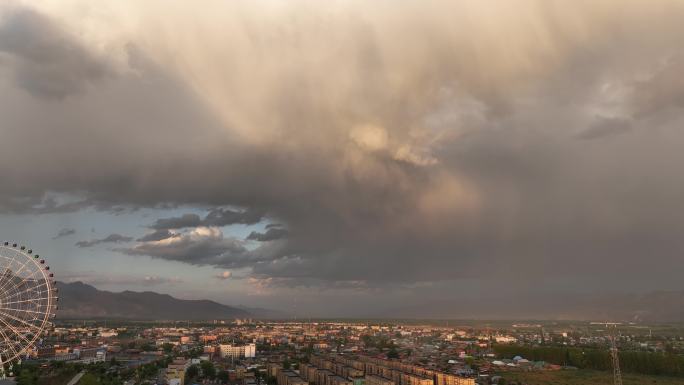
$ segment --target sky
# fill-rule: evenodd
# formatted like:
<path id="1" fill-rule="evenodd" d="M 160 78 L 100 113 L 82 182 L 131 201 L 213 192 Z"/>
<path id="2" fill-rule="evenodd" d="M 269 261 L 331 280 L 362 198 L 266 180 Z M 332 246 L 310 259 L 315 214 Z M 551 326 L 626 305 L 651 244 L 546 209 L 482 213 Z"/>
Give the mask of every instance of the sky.
<path id="1" fill-rule="evenodd" d="M 28 245 L 45 256 L 59 281 L 84 281 L 104 290 L 151 290 L 185 298 L 207 298 L 227 304 L 266 307 L 304 316 L 388 316 L 413 305 L 454 306 L 453 317 L 469 317 L 468 309 L 455 304 L 479 302 L 520 304 L 532 312 L 562 297 L 682 289 L 684 210 L 684 152 L 683 3 L 679 1 L 445 1 L 433 0 L 323 1 L 304 0 L 170 1 L 11 0 L 0 3 L 0 237 Z"/>

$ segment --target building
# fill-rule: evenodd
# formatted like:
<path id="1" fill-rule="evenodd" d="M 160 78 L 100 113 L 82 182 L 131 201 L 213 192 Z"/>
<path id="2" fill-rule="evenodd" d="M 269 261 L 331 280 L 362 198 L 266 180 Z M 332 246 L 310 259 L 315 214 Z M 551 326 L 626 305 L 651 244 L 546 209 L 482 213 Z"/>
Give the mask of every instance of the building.
<path id="1" fill-rule="evenodd" d="M 53 359 L 56 361 L 66 361 L 77 360 L 78 358 L 78 354 L 74 353 L 59 353 L 61 354 L 56 354 Z"/>
<path id="2" fill-rule="evenodd" d="M 293 378 L 290 378 L 288 384 L 286 385 L 309 385 L 309 383 L 301 378 L 302 377 L 297 377 Z"/>
<path id="3" fill-rule="evenodd" d="M 302 366 L 307 374 L 301 376 L 314 385 L 475 385 L 475 379 L 462 377 L 449 373 L 445 373 L 421 366 L 396 360 L 390 360 L 366 356 L 359 356 L 352 358 L 348 356 L 327 356 L 315 355 L 310 358 L 310 364 Z"/>
<path id="4" fill-rule="evenodd" d="M 434 383 L 432 378 L 412 374 L 404 373 L 400 373 L 400 385 L 433 385 Z"/>
<path id="5" fill-rule="evenodd" d="M 395 385 L 393 381 L 379 376 L 373 375 L 367 375 L 365 378 L 365 385 Z"/>
<path id="6" fill-rule="evenodd" d="M 220 353 L 222 358 L 254 358 L 256 355 L 256 345 L 252 343 L 252 344 L 243 345 L 239 345 L 223 344 L 219 345 Z"/>
<path id="7" fill-rule="evenodd" d="M 79 360 L 84 363 L 106 362 L 106 348 L 94 347 L 87 348 L 83 347 L 73 348 L 73 352 L 77 355 Z"/>
<path id="8" fill-rule="evenodd" d="M 190 365 L 189 361 L 182 359 L 178 359 L 169 364 L 166 370 L 166 378 L 169 385 L 184 385 L 185 373 Z"/>
<path id="9" fill-rule="evenodd" d="M 279 370 L 277 377 L 277 385 L 308 385 L 308 382 L 304 380 L 293 371 L 287 370 Z"/>
<path id="10" fill-rule="evenodd" d="M 474 385 L 474 379 L 457 376 L 452 374 L 444 373 L 435 373 L 435 385 Z"/>
<path id="11" fill-rule="evenodd" d="M 207 343 L 212 342 L 217 340 L 218 336 L 214 334 L 206 334 L 200 336 L 200 340 L 201 342 L 206 344 Z"/>
<path id="12" fill-rule="evenodd" d="M 329 383 L 328 378 L 334 376 L 334 373 L 329 370 L 325 369 L 321 369 L 316 371 L 316 378 L 313 380 L 309 380 L 315 384 L 313 385 L 329 385 Z"/>
<path id="13" fill-rule="evenodd" d="M 267 371 L 267 376 L 272 377 L 277 377 L 278 372 L 282 370 L 283 368 L 281 364 L 272 362 L 269 362 L 266 367 Z"/>
<path id="14" fill-rule="evenodd" d="M 346 378 L 339 376 L 335 375 L 337 376 L 332 376 L 328 378 L 328 384 L 326 385 L 353 385 L 353 381 L 350 380 Z"/>

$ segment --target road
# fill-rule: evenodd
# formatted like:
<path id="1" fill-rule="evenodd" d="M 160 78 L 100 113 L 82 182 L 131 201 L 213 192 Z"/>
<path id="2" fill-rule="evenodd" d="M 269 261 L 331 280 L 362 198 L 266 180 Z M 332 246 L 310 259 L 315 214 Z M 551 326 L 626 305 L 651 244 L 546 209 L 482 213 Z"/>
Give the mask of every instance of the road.
<path id="1" fill-rule="evenodd" d="M 68 383 L 67 385 L 76 385 L 84 374 L 85 374 L 85 371 L 82 371 L 74 376 Z"/>

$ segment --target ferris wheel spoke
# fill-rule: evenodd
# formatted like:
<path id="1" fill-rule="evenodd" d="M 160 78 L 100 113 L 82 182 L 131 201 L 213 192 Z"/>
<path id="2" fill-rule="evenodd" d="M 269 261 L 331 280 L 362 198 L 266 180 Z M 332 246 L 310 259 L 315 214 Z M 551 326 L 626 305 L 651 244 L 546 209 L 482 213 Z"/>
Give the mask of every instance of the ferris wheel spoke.
<path id="1" fill-rule="evenodd" d="M 27 338 L 26 337 L 25 333 L 23 334 L 17 330 L 11 325 L 7 323 L 4 319 L 0 318 L 0 322 L 2 323 L 13 332 L 13 334 L 22 339 L 29 345 L 33 342 Z"/>
<path id="2" fill-rule="evenodd" d="M 27 309 L 16 308 L 12 308 L 0 307 L 0 311 L 8 311 L 18 313 L 25 313 L 40 314 L 44 316 L 45 312 Z"/>
<path id="3" fill-rule="evenodd" d="M 20 323 L 26 326 L 30 329 L 32 328 L 41 333 L 42 329 L 36 325 L 33 324 L 22 319 L 12 315 L 12 314 L 5 313 L 4 311 L 0 311 L 0 315 L 4 316 L 12 320 Z M 7 324 L 10 324 L 2 317 L 0 317 L 0 321 L 4 321 L 6 325 Z M 36 317 L 35 321 L 40 321 L 42 322 L 44 320 L 38 319 Z"/>
<path id="4" fill-rule="evenodd" d="M 4 307 L 0 307 L 0 311 L 6 310 L 11 312 L 20 313 L 27 313 L 44 315 L 45 313 L 46 312 L 33 310 L 27 309 L 16 309 Z"/>
<path id="5" fill-rule="evenodd" d="M 48 302 L 48 298 L 45 297 L 41 292 L 37 292 L 29 290 L 24 292 L 18 292 L 12 295 L 6 296 L 4 297 L 0 295 L 0 298 L 4 298 L 1 304 L 6 304 L 15 303 L 19 304 L 22 303 L 33 303 L 36 301 L 43 301 Z"/>
<path id="6" fill-rule="evenodd" d="M 42 266 L 36 265 L 35 264 L 35 262 L 31 261 L 37 268 L 30 273 L 30 274 L 23 278 L 21 284 L 16 286 L 20 286 L 24 284 L 30 280 L 37 282 L 39 281 L 46 282 L 47 280 L 45 273 Z"/>
<path id="7" fill-rule="evenodd" d="M 43 330 L 39 327 L 26 321 L 19 318 L 13 316 L 4 312 L 0 311 L 0 315 L 7 317 L 13 320 L 21 323 L 29 327 L 29 328 L 33 328 L 39 332 L 37 333 L 42 333 Z M 2 321 L 4 321 L 1 316 L 0 319 Z M 6 320 L 4 324 L 7 324 Z"/>
<path id="8" fill-rule="evenodd" d="M 42 291 L 37 293 L 32 293 L 37 297 L 33 298 L 20 299 L 12 301 L 4 301 L 0 302 L 0 305 L 9 305 L 32 304 L 38 307 L 44 307 L 47 309 L 51 308 L 54 304 L 55 297 L 50 296 L 46 297 L 42 297 Z M 26 291 L 14 293 L 14 294 L 5 298 L 13 298 L 19 296 L 25 293 L 30 293 L 32 290 L 26 290 Z M 19 307 L 15 308 L 3 308 L 9 310 L 23 310 Z"/>
<path id="9" fill-rule="evenodd" d="M 12 287 L 15 290 L 10 292 L 10 297 L 29 292 L 36 290 L 36 289 L 40 284 L 41 283 L 37 283 L 34 285 L 29 284 L 28 278 L 25 278 L 25 279 L 16 285 Z M 34 279 L 31 280 L 35 281 Z"/>
<path id="10" fill-rule="evenodd" d="M 11 350 L 12 350 L 13 356 L 5 360 L 8 361 L 20 355 L 20 353 L 15 348 L 16 341 L 9 338 L 2 328 L 0 328 L 0 335 L 4 340 L 7 347 Z"/>
<path id="11" fill-rule="evenodd" d="M 10 277 L 1 287 L 0 285 L 0 293 L 5 291 L 11 285 L 14 280 L 15 277 L 20 277 L 19 275 L 25 268 L 29 264 L 26 263 L 22 264 L 20 269 L 15 272 L 10 271 L 11 276 Z"/>
<path id="12" fill-rule="evenodd" d="M 18 350 L 17 349 L 19 346 L 17 342 L 11 339 L 3 332 L 1 335 L 4 342 L 4 345 L 8 348 L 5 350 L 11 350 L 10 354 L 12 354 L 16 356 L 20 354 Z M 6 355 L 9 354 L 4 351 L 2 353 Z"/>
<path id="13" fill-rule="evenodd" d="M 23 264 L 20 270 L 14 275 L 18 278 L 22 280 L 12 285 L 12 279 L 2 288 L 7 288 L 11 287 L 18 288 L 24 288 L 28 286 L 30 287 L 30 282 L 35 282 L 36 284 L 47 283 L 47 278 L 46 278 L 41 266 L 37 265 L 35 261 L 30 260 Z M 34 267 L 34 269 L 27 272 L 26 276 L 22 277 L 19 274 L 19 272 L 27 267 Z"/>
<path id="14" fill-rule="evenodd" d="M 13 286 L 11 282 L 5 285 L 0 291 L 0 292 L 14 288 L 21 288 L 30 287 L 43 284 L 47 284 L 46 280 L 42 279 L 44 277 L 34 277 L 35 271 L 28 276 L 22 278 L 20 282 L 15 283 Z M 30 285 L 30 282 L 35 282 L 35 285 Z"/>
<path id="15" fill-rule="evenodd" d="M 46 305 L 48 301 L 47 298 L 33 298 L 35 299 L 30 299 L 14 301 L 4 301 L 0 303 L 0 304 L 4 305 L 13 304 L 32 303 L 36 304 L 38 300 L 39 301 L 43 301 Z"/>
<path id="16" fill-rule="evenodd" d="M 9 272 L 16 276 L 17 275 L 29 264 L 27 262 L 33 262 L 30 258 L 21 258 L 24 260 L 22 264 L 21 262 L 22 268 L 18 270 L 15 272 L 8 268 Z M 13 259 L 8 257 L 9 256 L 3 256 L 9 261 L 10 261 L 8 265 L 11 266 L 13 262 L 20 264 L 20 263 L 16 257 L 16 254 L 22 255 L 20 253 L 16 253 L 16 251 L 12 250 L 14 255 Z"/>
<path id="17" fill-rule="evenodd" d="M 49 292 L 49 286 L 36 292 L 36 289 L 46 285 L 48 285 L 49 284 L 44 282 L 32 287 L 21 291 L 13 292 L 9 295 L 3 298 L 13 298 L 23 294 L 34 292 L 34 294 L 40 295 L 44 291 Z M 2 297 L 1 293 L 0 297 Z"/>

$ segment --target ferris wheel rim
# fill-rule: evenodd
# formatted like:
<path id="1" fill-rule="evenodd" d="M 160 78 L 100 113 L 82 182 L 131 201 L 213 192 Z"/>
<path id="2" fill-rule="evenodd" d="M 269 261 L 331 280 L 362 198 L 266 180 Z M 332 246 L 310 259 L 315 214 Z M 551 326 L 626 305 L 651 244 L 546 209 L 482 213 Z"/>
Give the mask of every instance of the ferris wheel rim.
<path id="1" fill-rule="evenodd" d="M 17 360 L 30 351 L 48 331 L 51 326 L 51 320 L 55 315 L 57 299 L 55 284 L 46 262 L 24 246 L 19 246 L 15 243 L 5 242 L 0 245 L 0 365 Z"/>

